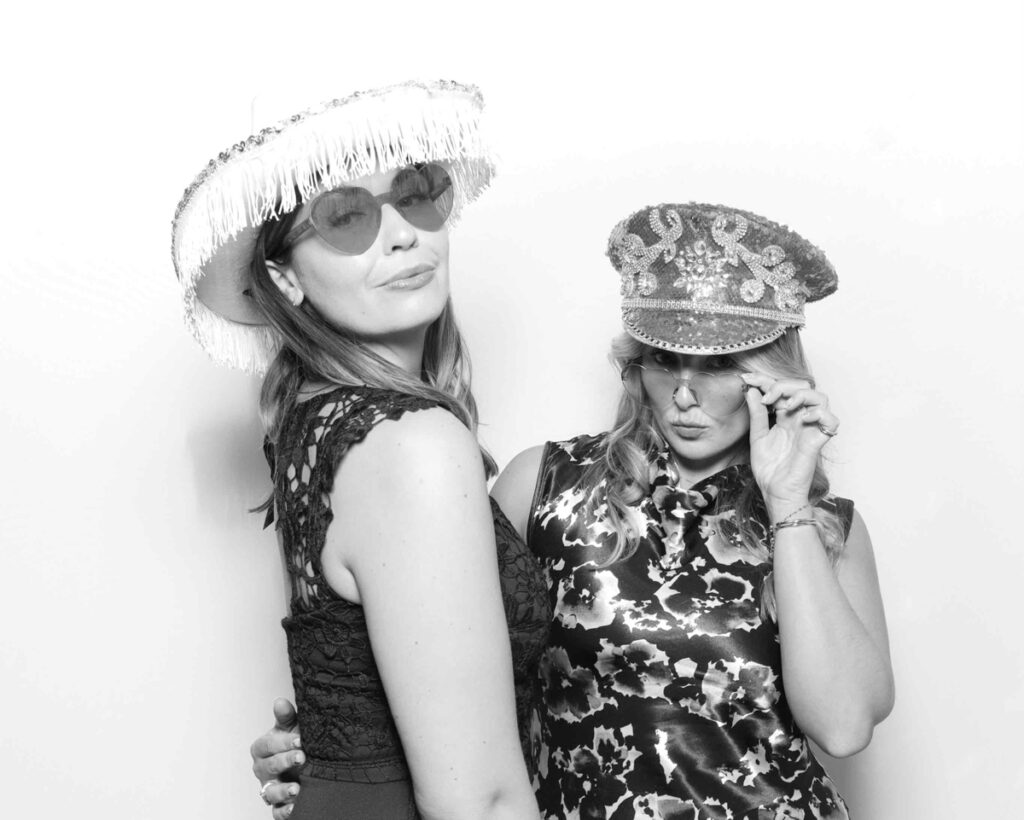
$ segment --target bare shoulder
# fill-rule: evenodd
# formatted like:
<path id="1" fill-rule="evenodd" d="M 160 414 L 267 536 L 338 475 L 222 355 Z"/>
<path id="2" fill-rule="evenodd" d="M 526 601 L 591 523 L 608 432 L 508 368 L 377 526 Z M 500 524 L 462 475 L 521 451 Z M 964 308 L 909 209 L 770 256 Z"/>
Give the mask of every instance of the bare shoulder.
<path id="1" fill-rule="evenodd" d="M 491 495 L 520 535 L 525 539 L 535 489 L 545 450 L 544 444 L 526 449 L 518 454 L 501 473 L 492 488 Z"/>
<path id="2" fill-rule="evenodd" d="M 474 436 L 457 418 L 442 408 L 430 408 L 378 423 L 359 444 L 353 446 L 338 466 L 330 498 L 333 520 L 326 537 L 323 561 L 326 577 L 338 593 L 350 600 L 365 600 L 365 587 L 391 558 L 409 562 L 421 555 L 426 544 L 435 544 L 429 551 L 439 560 L 440 550 L 451 550 L 463 543 L 460 533 L 468 533 L 474 549 L 493 535 L 482 456 Z M 358 578 L 360 591 L 355 591 L 353 578 Z"/>
<path id="3" fill-rule="evenodd" d="M 858 510 L 854 509 L 852 513 L 851 526 L 844 546 L 840 565 L 863 562 L 874 563 L 874 555 L 873 546 L 865 523 Z"/>
<path id="4" fill-rule="evenodd" d="M 367 434 L 364 440 L 351 448 L 337 468 L 331 497 L 338 533 L 347 529 L 378 528 L 383 526 L 382 516 L 393 523 L 412 521 L 437 505 L 460 508 L 470 499 L 486 507 L 486 479 L 480 449 L 473 434 L 453 415 L 443 408 L 434 407 L 404 414 L 397 419 L 381 421 Z"/>
<path id="5" fill-rule="evenodd" d="M 492 496 L 500 502 L 507 495 L 520 495 L 525 490 L 532 494 L 545 449 L 545 445 L 538 445 L 524 450 L 514 457 L 500 474 L 492 491 Z"/>
<path id="6" fill-rule="evenodd" d="M 362 442 L 353 446 L 338 469 L 338 481 L 353 475 L 365 489 L 382 480 L 390 487 L 407 486 L 431 479 L 443 479 L 453 473 L 468 470 L 482 482 L 483 472 L 479 448 L 472 432 L 447 410 L 437 407 L 407 413 L 397 419 L 382 421 L 373 428 Z"/>
<path id="7" fill-rule="evenodd" d="M 424 409 L 406 412 L 396 419 L 382 421 L 376 425 L 367 437 L 367 441 L 373 441 L 379 446 L 430 446 L 432 443 L 439 447 L 462 443 L 475 446 L 475 440 L 470 430 L 454 415 L 442 407 L 429 407 Z"/>
<path id="8" fill-rule="evenodd" d="M 855 536 L 862 538 L 867 538 L 867 530 L 866 525 L 859 511 L 855 508 L 852 512 L 852 517 L 850 533 L 848 537 L 849 539 Z"/>

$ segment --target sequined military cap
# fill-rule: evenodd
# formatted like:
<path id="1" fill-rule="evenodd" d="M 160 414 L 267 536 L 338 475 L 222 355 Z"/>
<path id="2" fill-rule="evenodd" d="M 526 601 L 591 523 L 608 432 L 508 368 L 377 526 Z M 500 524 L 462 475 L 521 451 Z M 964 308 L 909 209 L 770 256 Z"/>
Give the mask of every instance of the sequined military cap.
<path id="1" fill-rule="evenodd" d="M 655 347 L 698 355 L 734 352 L 759 347 L 781 336 L 787 328 L 804 326 L 804 303 L 818 300 L 837 290 L 838 277 L 822 251 L 788 228 L 749 212 L 718 205 L 692 203 L 651 205 L 634 213 L 615 226 L 609 239 L 608 256 L 621 277 L 622 313 L 625 330 L 632 336 Z"/>

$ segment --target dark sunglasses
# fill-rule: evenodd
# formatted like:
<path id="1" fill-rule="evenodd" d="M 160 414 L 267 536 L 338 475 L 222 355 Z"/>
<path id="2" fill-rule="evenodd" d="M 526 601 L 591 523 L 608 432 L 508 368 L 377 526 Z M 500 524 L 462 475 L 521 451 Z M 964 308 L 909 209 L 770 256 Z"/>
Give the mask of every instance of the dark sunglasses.
<path id="1" fill-rule="evenodd" d="M 441 165 L 430 163 L 402 168 L 392 180 L 390 191 L 377 196 L 360 187 L 341 187 L 323 192 L 312 200 L 308 218 L 293 228 L 285 237 L 284 248 L 289 248 L 311 228 L 326 242 L 341 253 L 352 255 L 363 253 L 373 245 L 380 229 L 383 205 L 392 205 L 407 222 L 417 228 L 429 231 L 439 230 L 451 212 L 454 198 L 453 182 Z"/>

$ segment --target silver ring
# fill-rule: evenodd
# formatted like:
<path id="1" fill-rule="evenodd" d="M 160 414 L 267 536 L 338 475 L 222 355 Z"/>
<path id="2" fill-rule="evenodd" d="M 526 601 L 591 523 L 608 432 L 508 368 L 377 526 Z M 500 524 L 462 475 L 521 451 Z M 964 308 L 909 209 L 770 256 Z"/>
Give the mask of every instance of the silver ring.
<path id="1" fill-rule="evenodd" d="M 838 433 L 838 427 L 830 428 L 823 424 L 819 422 L 817 425 L 818 429 L 825 435 L 830 438 L 836 436 Z"/>
<path id="2" fill-rule="evenodd" d="M 272 779 L 261 785 L 259 792 L 259 796 L 267 806 L 271 806 L 276 805 L 267 798 L 266 793 L 267 788 L 278 781 Z"/>

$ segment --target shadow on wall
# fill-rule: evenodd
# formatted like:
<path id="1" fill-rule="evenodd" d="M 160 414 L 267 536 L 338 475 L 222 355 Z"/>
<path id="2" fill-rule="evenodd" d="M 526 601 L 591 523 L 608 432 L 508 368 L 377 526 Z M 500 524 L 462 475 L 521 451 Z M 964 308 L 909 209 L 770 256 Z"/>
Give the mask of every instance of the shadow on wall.
<path id="1" fill-rule="evenodd" d="M 249 510 L 263 503 L 271 491 L 270 471 L 262 450 L 264 434 L 255 410 L 255 399 L 250 395 L 239 395 L 231 408 L 224 402 L 212 407 L 209 419 L 192 424 L 186 438 L 186 449 L 192 469 L 196 513 L 202 521 L 214 526 L 230 526 L 230 522 L 256 517 Z"/>
<path id="2" fill-rule="evenodd" d="M 843 759 L 832 758 L 819 749 L 815 748 L 816 755 L 837 785 L 839 791 L 849 806 L 853 817 L 875 817 L 873 809 L 876 799 L 872 789 L 878 784 L 872 784 L 863 754 Z"/>

